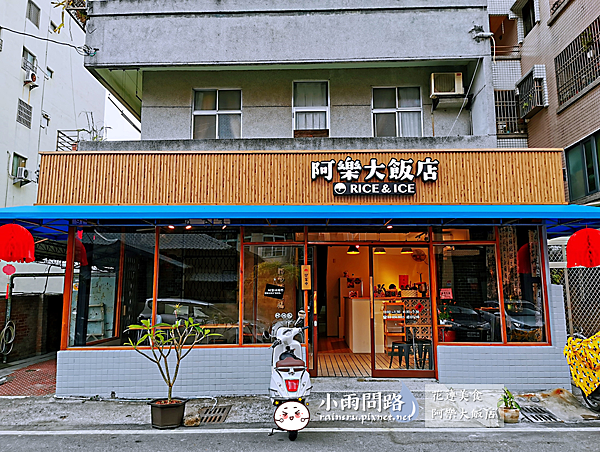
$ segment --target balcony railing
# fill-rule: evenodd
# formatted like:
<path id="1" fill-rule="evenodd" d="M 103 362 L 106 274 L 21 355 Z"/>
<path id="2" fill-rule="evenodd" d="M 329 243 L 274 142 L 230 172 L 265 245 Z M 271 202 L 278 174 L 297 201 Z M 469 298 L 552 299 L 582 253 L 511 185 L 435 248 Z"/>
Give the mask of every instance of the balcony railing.
<path id="1" fill-rule="evenodd" d="M 576 95 L 600 77 L 600 17 L 593 22 L 555 58 L 555 63 L 559 102 L 560 106 Z"/>
<path id="2" fill-rule="evenodd" d="M 519 114 L 520 118 L 525 119 L 531 118 L 533 116 L 539 111 L 545 107 L 544 84 L 544 79 L 534 77 L 534 72 L 532 71 L 518 84 L 519 98 L 518 96 L 519 110 Z"/>
<path id="3" fill-rule="evenodd" d="M 520 118 L 519 107 L 516 94 L 513 90 L 497 90 L 494 92 L 495 98 L 496 122 L 498 135 L 519 134 L 526 134 L 526 127 L 524 121 Z"/>
<path id="4" fill-rule="evenodd" d="M 56 151 L 77 151 L 80 138 L 80 130 L 57 130 L 57 138 Z"/>
<path id="5" fill-rule="evenodd" d="M 492 54 L 497 58 L 520 58 L 521 45 L 503 46 L 495 45 L 497 46 L 492 46 Z"/>
<path id="6" fill-rule="evenodd" d="M 87 7 L 86 0 L 70 0 L 68 4 L 65 9 L 69 14 L 81 28 L 85 31 L 85 26 L 88 18 L 87 11 Z"/>

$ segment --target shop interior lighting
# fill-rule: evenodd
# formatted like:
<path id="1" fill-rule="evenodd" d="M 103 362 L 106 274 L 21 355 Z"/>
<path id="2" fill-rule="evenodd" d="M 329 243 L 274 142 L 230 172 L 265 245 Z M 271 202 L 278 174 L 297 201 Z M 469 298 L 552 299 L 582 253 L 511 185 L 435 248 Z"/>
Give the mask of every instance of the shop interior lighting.
<path id="1" fill-rule="evenodd" d="M 413 252 L 413 251 L 411 247 L 403 247 L 401 250 L 401 254 L 412 254 Z"/>
<path id="2" fill-rule="evenodd" d="M 382 255 L 386 254 L 386 252 L 385 248 L 381 247 L 378 247 L 374 249 L 373 253 L 375 254 Z"/>
<path id="3" fill-rule="evenodd" d="M 190 220 L 186 220 L 186 224 L 185 228 L 186 230 L 190 230 L 192 227 Z"/>
<path id="4" fill-rule="evenodd" d="M 390 224 L 389 223 L 386 227 L 388 228 L 386 229 L 391 229 L 394 227 Z"/>
<path id="5" fill-rule="evenodd" d="M 359 247 L 356 245 L 352 245 L 348 247 L 347 254 L 354 255 L 359 254 Z"/>
<path id="6" fill-rule="evenodd" d="M 176 228 L 175 227 L 174 225 L 168 225 L 168 228 L 172 230 Z"/>

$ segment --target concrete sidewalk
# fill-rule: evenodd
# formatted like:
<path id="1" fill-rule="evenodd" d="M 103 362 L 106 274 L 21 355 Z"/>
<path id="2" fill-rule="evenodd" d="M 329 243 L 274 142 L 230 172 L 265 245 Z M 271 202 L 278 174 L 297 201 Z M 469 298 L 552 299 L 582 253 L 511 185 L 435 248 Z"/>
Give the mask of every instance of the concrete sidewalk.
<path id="1" fill-rule="evenodd" d="M 27 430 L 43 428 L 50 429 L 99 429 L 104 428 L 131 429 L 150 428 L 150 410 L 145 401 L 108 400 L 71 398 L 63 399 L 47 396 L 43 397 L 0 397 L 0 430 Z M 423 413 L 425 409 L 424 384 L 437 384 L 433 381 L 402 379 L 314 378 L 314 390 L 310 398 L 311 426 L 332 427 L 392 427 L 396 428 L 425 426 L 423 419 L 407 423 L 377 421 L 365 423 L 355 422 L 339 422 L 319 420 L 320 414 L 345 414 L 339 406 L 327 411 L 322 403 L 328 397 L 339 400 L 344 396 L 371 392 L 398 393 L 403 383 L 410 389 Z M 241 426 L 267 428 L 273 427 L 273 408 L 267 396 L 246 397 L 219 397 L 217 401 L 210 398 L 190 400 L 186 407 L 186 415 L 196 415 L 201 407 L 210 407 L 217 402 L 219 406 L 230 405 L 232 409 L 224 424 L 214 424 L 195 428 L 232 428 Z M 565 422 L 545 425 L 568 427 L 600 427 L 600 422 L 593 413 L 581 406 L 576 398 L 566 391 L 559 390 L 565 392 L 556 399 L 550 392 L 521 397 L 522 402 L 535 396 L 534 402 L 548 408 Z M 543 424 L 519 422 L 520 427 L 539 427 Z M 581 414 L 591 415 L 586 421 Z"/>

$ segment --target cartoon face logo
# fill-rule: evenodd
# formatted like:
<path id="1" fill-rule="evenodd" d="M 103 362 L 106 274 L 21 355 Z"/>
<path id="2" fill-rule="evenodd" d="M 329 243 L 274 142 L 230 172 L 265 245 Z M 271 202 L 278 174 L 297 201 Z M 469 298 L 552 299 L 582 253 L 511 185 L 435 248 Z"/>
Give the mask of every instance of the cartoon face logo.
<path id="1" fill-rule="evenodd" d="M 333 188 L 335 194 L 338 195 L 342 195 L 346 193 L 347 188 L 345 184 L 340 182 L 341 183 L 336 183 Z"/>
<path id="2" fill-rule="evenodd" d="M 288 431 L 297 431 L 303 429 L 309 423 L 310 415 L 308 408 L 303 403 L 292 401 L 284 403 L 277 407 L 274 414 L 274 419 L 275 423 L 280 429 Z"/>

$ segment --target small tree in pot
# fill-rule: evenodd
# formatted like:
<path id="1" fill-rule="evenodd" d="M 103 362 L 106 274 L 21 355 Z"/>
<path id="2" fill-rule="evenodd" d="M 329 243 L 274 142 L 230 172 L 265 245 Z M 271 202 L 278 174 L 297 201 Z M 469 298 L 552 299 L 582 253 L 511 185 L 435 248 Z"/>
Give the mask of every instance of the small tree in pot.
<path id="1" fill-rule="evenodd" d="M 158 366 L 159 371 L 168 388 L 168 394 L 166 399 L 156 399 L 151 402 L 152 427 L 157 428 L 175 428 L 181 425 L 184 416 L 186 399 L 173 399 L 172 395 L 173 387 L 179 373 L 181 362 L 201 340 L 209 336 L 219 335 L 203 328 L 191 318 L 187 320 L 178 319 L 174 324 L 160 323 L 152 326 L 150 320 L 141 320 L 141 325 L 130 325 L 127 330 L 138 331 L 138 338 L 135 342 L 130 338 L 126 345 L 130 346 L 137 352 Z M 174 352 L 175 358 L 175 368 L 170 367 L 169 356 Z M 148 344 L 150 348 L 141 348 Z"/>

